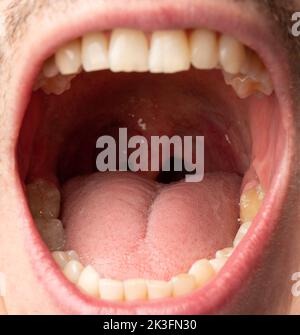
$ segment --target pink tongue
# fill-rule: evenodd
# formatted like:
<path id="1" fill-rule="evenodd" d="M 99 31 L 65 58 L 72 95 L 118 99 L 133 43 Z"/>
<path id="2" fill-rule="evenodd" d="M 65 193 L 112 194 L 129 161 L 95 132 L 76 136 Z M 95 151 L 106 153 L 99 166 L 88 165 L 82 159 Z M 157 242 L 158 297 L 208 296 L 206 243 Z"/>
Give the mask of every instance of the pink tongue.
<path id="1" fill-rule="evenodd" d="M 132 278 L 167 279 L 178 273 L 186 272 L 196 259 L 213 257 L 216 250 L 230 246 L 237 230 L 238 209 L 240 178 L 233 174 L 219 173 L 206 174 L 204 180 L 200 183 L 190 183 L 180 182 L 168 185 L 163 185 L 129 173 L 117 173 L 98 173 L 85 177 L 78 177 L 68 182 L 63 191 L 64 198 L 62 219 L 66 228 L 67 248 L 76 250 L 85 265 L 92 264 L 101 276 L 109 278 L 124 279 Z"/>

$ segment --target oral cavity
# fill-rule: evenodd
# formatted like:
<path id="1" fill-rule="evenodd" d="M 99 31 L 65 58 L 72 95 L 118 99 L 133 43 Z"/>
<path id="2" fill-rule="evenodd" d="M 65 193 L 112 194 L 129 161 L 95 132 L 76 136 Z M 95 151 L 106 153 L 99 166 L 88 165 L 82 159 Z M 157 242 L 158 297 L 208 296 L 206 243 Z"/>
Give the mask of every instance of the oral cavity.
<path id="1" fill-rule="evenodd" d="M 266 139 L 260 141 L 259 127 L 272 121 L 276 111 L 263 107 L 273 100 L 273 87 L 268 71 L 256 53 L 232 37 L 205 29 L 145 32 L 121 28 L 108 32 L 89 33 L 60 47 L 45 63 L 33 90 L 42 89 L 43 122 L 37 131 L 32 157 L 40 160 L 36 164 L 28 159 L 33 166 L 25 172 L 27 182 L 26 191 L 31 212 L 41 236 L 65 277 L 83 292 L 93 297 L 111 301 L 133 301 L 182 296 L 203 287 L 217 275 L 249 230 L 265 196 L 262 185 L 267 189 L 261 167 L 270 167 L 271 162 Z M 157 182 L 157 175 L 144 175 L 93 173 L 95 139 L 102 133 L 115 135 L 115 129 L 124 124 L 134 133 L 149 136 L 153 133 L 171 136 L 179 132 L 205 135 L 207 145 L 204 181 L 193 185 L 172 180 L 167 186 Z M 142 240 L 151 243 L 144 237 L 150 232 L 157 244 L 148 252 L 130 256 L 129 250 L 137 251 L 136 241 Z M 240 190 L 242 176 L 246 176 L 253 169 L 261 173 L 249 182 Z M 116 74 L 110 72 L 150 72 L 150 74 Z M 237 96 L 225 85 L 218 70 L 223 73 L 225 83 L 233 88 Z M 34 101 L 32 112 L 34 118 L 39 112 Z M 255 145 L 251 147 L 252 134 L 257 138 Z M 254 118 L 261 120 L 261 124 L 253 122 Z M 254 95 L 265 96 L 260 100 Z"/>
<path id="2" fill-rule="evenodd" d="M 48 181 L 39 179 L 27 185 L 26 189 L 30 208 L 38 229 L 44 241 L 52 252 L 53 257 L 67 279 L 74 284 L 83 292 L 93 297 L 111 301 L 149 300 L 162 298 L 182 296 L 202 287 L 215 277 L 225 264 L 235 249 L 247 233 L 264 199 L 264 193 L 260 184 L 252 184 L 250 188 L 245 187 L 240 197 L 239 227 L 231 243 L 226 247 L 215 251 L 213 257 L 200 259 L 193 262 L 186 272 L 172 274 L 168 280 L 164 280 L 149 278 L 131 278 L 121 279 L 107 277 L 97 271 L 93 266 L 83 262 L 75 250 L 64 251 L 65 241 L 73 237 L 67 229 L 73 228 L 69 231 L 77 231 L 75 236 L 79 236 L 79 240 L 85 239 L 80 227 L 87 229 L 96 229 L 98 224 L 105 234 L 105 226 L 100 224 L 107 219 L 102 206 L 107 206 L 107 201 L 113 206 L 114 200 L 105 201 L 105 197 L 109 197 L 109 189 L 112 188 L 112 193 L 116 194 L 115 188 L 121 184 L 122 177 L 117 177 L 115 184 L 110 181 L 106 189 L 104 175 L 94 175 L 87 177 L 79 177 L 70 182 L 64 191 L 67 197 L 72 197 L 65 202 L 70 204 L 61 213 L 61 200 L 60 192 L 54 184 Z M 84 226 L 84 221 L 89 222 L 93 221 L 89 214 L 89 206 L 93 207 L 92 199 L 97 199 L 100 213 L 104 215 L 93 218 L 95 225 Z M 99 181 L 100 193 L 103 192 L 103 197 L 87 196 L 88 191 L 92 185 L 93 192 L 97 192 L 96 180 Z M 111 234 L 122 227 L 117 222 L 109 221 Z M 181 182 L 174 187 L 185 188 L 186 183 Z M 223 213 L 225 222 L 225 207 L 230 205 L 224 203 Z M 179 243 L 178 249 L 188 247 Z M 77 220 L 72 216 L 72 212 L 76 212 Z M 230 229 L 230 223 L 226 222 L 226 229 Z M 199 196 L 196 191 L 197 186 L 191 186 L 196 189 L 192 192 Z M 213 183 L 213 176 L 206 177 Z M 231 191 L 224 185 L 227 193 Z M 232 177 L 224 176 L 224 180 Z M 185 190 L 185 198 L 189 192 Z M 176 192 L 171 196 L 176 198 Z M 68 227 L 71 221 L 73 227 Z M 134 183 L 136 177 L 132 176 Z M 91 181 L 86 183 L 86 178 Z M 164 192 L 174 192 L 170 190 Z M 125 229 L 129 228 L 125 224 Z M 157 268 L 161 265 L 157 263 Z M 222 197 L 219 192 L 218 196 Z"/>
<path id="3" fill-rule="evenodd" d="M 46 61 L 35 85 L 35 90 L 41 88 L 46 94 L 60 94 L 70 89 L 72 80 L 82 71 L 89 72 L 104 70 L 110 70 L 114 72 L 139 72 L 162 73 L 174 73 L 189 70 L 191 66 L 200 70 L 220 69 L 223 73 L 226 84 L 230 85 L 240 98 L 246 98 L 257 93 L 262 93 L 266 95 L 271 95 L 273 91 L 271 79 L 264 65 L 256 53 L 232 37 L 205 29 L 197 29 L 189 31 L 180 30 L 158 31 L 147 34 L 138 30 L 118 28 L 110 32 L 100 32 L 90 33 L 63 46 L 51 57 Z"/>

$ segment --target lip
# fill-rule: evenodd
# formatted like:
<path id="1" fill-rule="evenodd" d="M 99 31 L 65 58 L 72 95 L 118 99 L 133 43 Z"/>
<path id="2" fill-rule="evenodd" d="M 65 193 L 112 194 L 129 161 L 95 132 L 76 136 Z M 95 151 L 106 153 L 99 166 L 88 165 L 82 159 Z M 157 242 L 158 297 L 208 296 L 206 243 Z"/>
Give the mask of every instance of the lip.
<path id="1" fill-rule="evenodd" d="M 63 43 L 93 30 L 105 30 L 120 26 L 137 28 L 148 31 L 172 28 L 187 28 L 201 26 L 231 34 L 256 51 L 264 61 L 271 75 L 282 114 L 283 125 L 288 135 L 284 150 L 284 156 L 279 165 L 263 207 L 253 224 L 248 234 L 240 244 L 225 266 L 212 282 L 205 287 L 185 297 L 144 303 L 110 303 L 88 297 L 80 293 L 78 289 L 66 280 L 54 262 L 48 250 L 41 241 L 33 222 L 25 201 L 21 202 L 21 214 L 24 219 L 25 249 L 32 261 L 33 271 L 49 296 L 66 314 L 206 314 L 219 313 L 240 289 L 259 260 L 276 227 L 287 192 L 291 159 L 294 149 L 293 108 L 288 89 L 289 85 L 288 70 L 284 54 L 263 22 L 253 22 L 250 15 L 243 13 L 233 5 L 215 4 L 208 0 L 193 6 L 194 10 L 190 11 L 190 1 L 176 6 L 169 1 L 163 1 L 158 5 L 154 5 L 152 1 L 146 1 L 139 5 L 137 1 L 130 2 L 122 9 L 113 1 L 101 9 L 95 2 L 88 5 L 75 5 L 69 13 L 57 14 L 57 20 L 47 24 L 40 32 L 35 32 L 35 39 L 30 39 L 22 51 L 23 57 L 15 69 L 14 85 L 17 95 L 11 120 L 15 126 L 13 138 L 15 145 L 24 113 L 31 94 L 33 83 L 44 60 L 52 54 Z M 20 181 L 17 187 L 19 199 L 24 198 L 22 187 Z M 236 10 L 238 15 L 233 15 Z"/>

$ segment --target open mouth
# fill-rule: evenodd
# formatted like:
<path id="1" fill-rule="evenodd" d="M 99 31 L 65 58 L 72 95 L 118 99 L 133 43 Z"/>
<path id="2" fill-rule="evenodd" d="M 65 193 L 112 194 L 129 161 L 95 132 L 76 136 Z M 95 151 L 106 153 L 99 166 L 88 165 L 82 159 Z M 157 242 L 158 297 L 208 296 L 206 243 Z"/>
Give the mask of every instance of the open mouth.
<path id="1" fill-rule="evenodd" d="M 39 277 L 43 277 L 41 269 L 47 269 L 54 279 L 54 285 L 48 288 L 55 297 L 59 291 L 71 301 L 68 310 L 82 312 L 71 305 L 75 301 L 88 306 L 83 310 L 91 312 L 150 313 L 198 313 L 200 304 L 205 312 L 225 299 L 217 290 L 227 291 L 227 287 L 220 288 L 221 282 L 236 290 L 250 270 L 254 260 L 253 243 L 260 251 L 273 227 L 264 228 L 268 220 L 272 222 L 271 209 L 276 207 L 275 195 L 278 190 L 286 161 L 288 136 L 280 101 L 270 68 L 256 49 L 230 32 L 211 25 L 200 24 L 191 28 L 153 29 L 127 28 L 87 29 L 58 43 L 39 63 L 19 134 L 17 155 L 20 175 L 31 212 L 30 234 L 35 250 L 43 253 L 47 267 L 32 261 Z M 198 183 L 184 183 L 184 173 L 166 172 L 98 172 L 95 165 L 97 154 L 95 143 L 100 135 L 111 135 L 117 139 L 117 130 L 122 127 L 127 128 L 130 135 L 157 136 L 205 136 L 205 173 L 203 181 Z"/>

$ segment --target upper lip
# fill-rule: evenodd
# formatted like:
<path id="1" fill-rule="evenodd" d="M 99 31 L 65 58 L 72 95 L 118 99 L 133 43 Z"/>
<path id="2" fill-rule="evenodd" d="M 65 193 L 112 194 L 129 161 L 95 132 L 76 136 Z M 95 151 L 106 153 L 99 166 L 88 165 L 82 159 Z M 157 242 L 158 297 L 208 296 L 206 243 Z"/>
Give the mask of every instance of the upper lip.
<path id="1" fill-rule="evenodd" d="M 188 28 L 202 26 L 233 35 L 246 45 L 254 49 L 264 61 L 271 75 L 282 113 L 282 117 L 292 139 L 293 133 L 292 120 L 293 116 L 291 100 L 283 97 L 289 97 L 287 76 L 288 70 L 285 66 L 284 55 L 262 22 L 254 22 L 247 14 L 232 15 L 232 8 L 228 9 L 224 2 L 206 1 L 197 2 L 191 1 L 186 1 L 176 5 L 171 1 L 162 1 L 158 4 L 151 1 L 129 1 L 121 10 L 113 0 L 103 9 L 94 1 L 87 6 L 82 2 L 68 13 L 59 13 L 50 25 L 35 34 L 35 39 L 30 39 L 23 51 L 23 57 L 15 70 L 16 80 L 21 78 L 24 84 L 20 88 L 19 93 L 15 106 L 15 119 L 19 129 L 26 104 L 31 93 L 34 79 L 37 75 L 43 61 L 55 51 L 57 47 L 67 41 L 83 35 L 88 31 L 106 30 L 117 26 L 137 28 L 148 31 L 172 28 Z M 68 313 L 111 314 L 119 313 L 126 314 L 172 314 L 179 313 L 184 314 L 191 313 L 196 314 L 218 313 L 230 298 L 241 286 L 258 260 L 276 224 L 287 189 L 289 166 L 293 149 L 291 140 L 285 151 L 286 156 L 278 167 L 279 172 L 274 180 L 272 189 L 267 198 L 268 206 L 264 207 L 251 229 L 250 234 L 253 238 L 246 238 L 238 248 L 221 273 L 203 290 L 199 290 L 191 296 L 144 304 L 134 303 L 113 304 L 90 298 L 82 294 L 66 280 L 55 265 L 47 249 L 41 243 L 33 223 L 29 218 L 25 227 L 28 241 L 27 250 L 32 260 L 32 266 L 37 275 L 52 298 Z M 24 205 L 24 217 L 31 218 L 28 210 Z"/>

